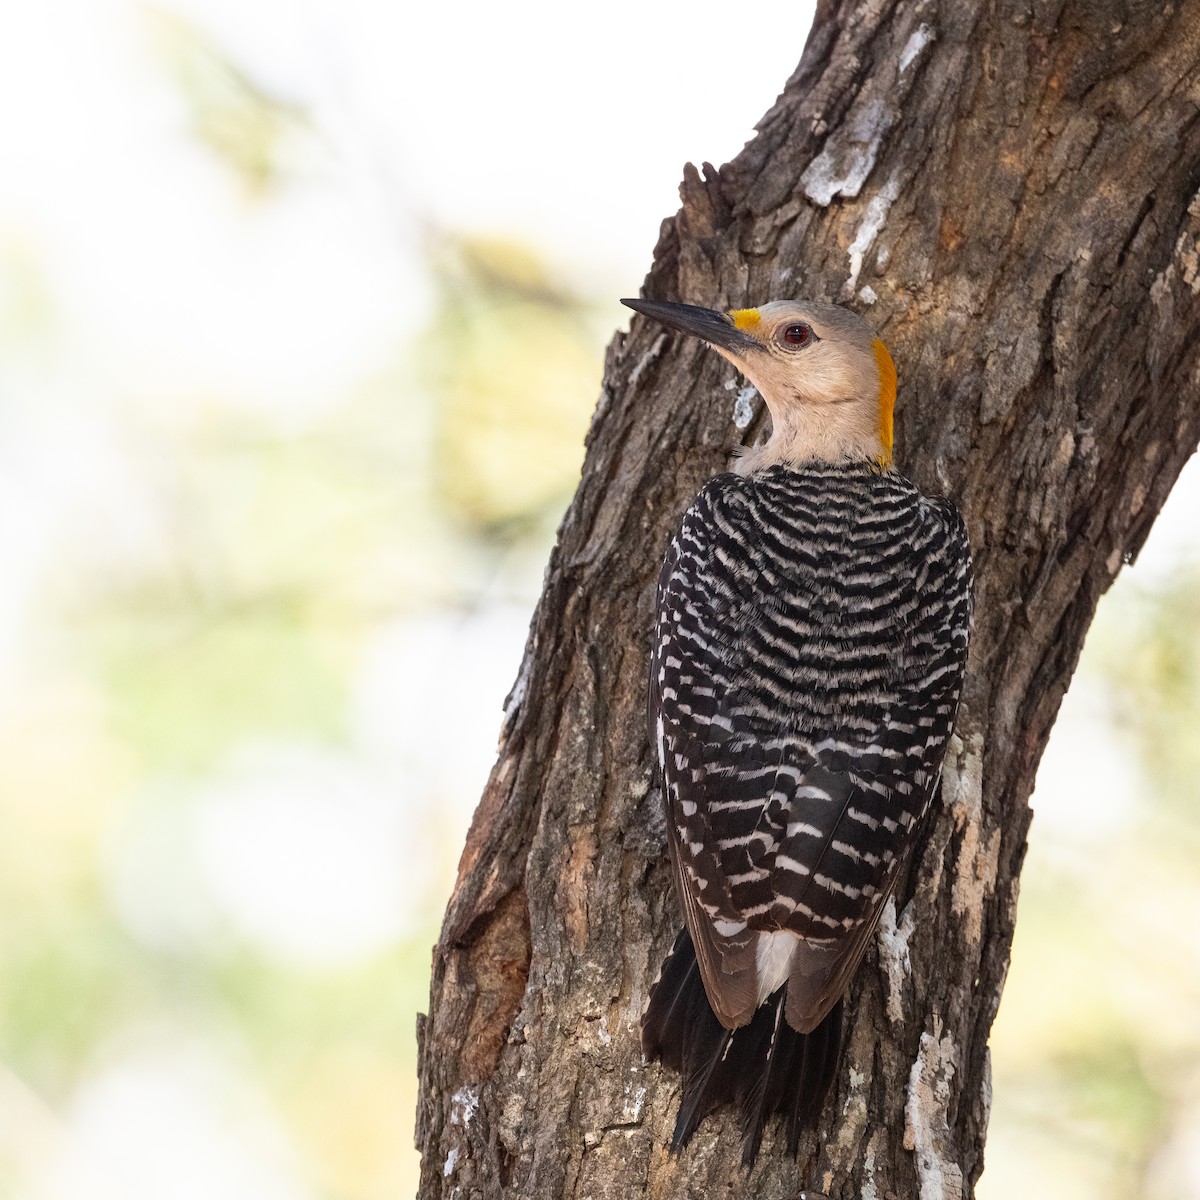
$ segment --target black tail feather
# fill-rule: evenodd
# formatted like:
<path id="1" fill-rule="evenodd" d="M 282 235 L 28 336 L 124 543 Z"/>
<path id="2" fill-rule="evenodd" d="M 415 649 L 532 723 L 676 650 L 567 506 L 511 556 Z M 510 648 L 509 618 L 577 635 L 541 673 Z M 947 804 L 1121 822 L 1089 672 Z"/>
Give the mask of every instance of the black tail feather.
<path id="1" fill-rule="evenodd" d="M 804 1131 L 815 1126 L 820 1116 L 825 1097 L 836 1073 L 841 1046 L 843 1006 L 840 998 L 818 1027 L 808 1035 L 795 1035 L 803 1044 L 802 1055 L 803 1061 L 797 1074 L 799 1082 L 790 1096 L 779 1106 L 784 1108 L 789 1098 L 791 1103 L 788 1118 L 788 1149 L 794 1155 L 798 1152 L 799 1140 Z"/>
<path id="2" fill-rule="evenodd" d="M 684 1040 L 677 1035 L 671 1037 L 670 1030 L 682 1028 L 687 1022 L 696 987 L 703 991 L 698 965 L 686 930 L 679 936 L 661 968 L 658 978 L 651 988 L 651 999 L 641 1023 L 643 1052 L 647 1058 L 660 1057 L 665 1065 L 682 1074 Z M 688 938 L 689 953 L 678 953 L 683 938 Z"/>
<path id="3" fill-rule="evenodd" d="M 758 1010 L 749 1025 L 732 1032 L 721 1026 L 707 1001 L 689 933 L 681 931 L 653 989 L 642 1025 L 642 1047 L 647 1058 L 658 1058 L 682 1074 L 682 1096 L 671 1149 L 685 1146 L 704 1117 L 724 1102 L 734 1103 L 740 1108 L 744 1163 L 751 1165 L 758 1154 L 766 1121 L 775 1111 L 784 1113 L 789 1151 L 796 1156 L 802 1133 L 815 1125 L 836 1071 L 840 1048 L 842 1009 L 840 1001 L 812 1034 L 799 1034 L 788 1026 L 783 1015 L 785 988 L 778 989 Z"/>

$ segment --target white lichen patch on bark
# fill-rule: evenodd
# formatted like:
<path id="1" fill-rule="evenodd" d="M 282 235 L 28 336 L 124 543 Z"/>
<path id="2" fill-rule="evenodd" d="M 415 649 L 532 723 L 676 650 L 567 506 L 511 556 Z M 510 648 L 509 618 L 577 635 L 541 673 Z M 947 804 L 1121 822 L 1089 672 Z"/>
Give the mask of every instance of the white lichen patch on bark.
<path id="1" fill-rule="evenodd" d="M 921 23 L 915 31 L 910 35 L 901 51 L 899 61 L 899 71 L 902 76 L 920 56 L 933 39 L 933 30 L 927 23 Z"/>
<path id="2" fill-rule="evenodd" d="M 846 124 L 830 137 L 820 154 L 812 160 L 801 177 L 801 183 L 806 195 L 816 204 L 826 208 L 836 196 L 852 198 L 858 195 L 873 168 L 882 142 L 894 121 L 894 114 L 880 96 L 868 97 Z"/>
<path id="3" fill-rule="evenodd" d="M 629 375 L 626 388 L 633 390 L 645 369 L 659 357 L 667 343 L 668 337 L 666 333 L 661 333 L 635 365 Z"/>
<path id="4" fill-rule="evenodd" d="M 505 702 L 503 710 L 504 722 L 507 726 L 511 722 L 524 700 L 536 652 L 536 644 L 528 647 L 519 669 L 518 676 Z"/>
<path id="5" fill-rule="evenodd" d="M 865 1126 L 867 1113 L 865 1075 L 858 1072 L 858 1079 L 852 1082 L 851 1089 L 843 1104 L 841 1125 L 838 1140 L 834 1148 L 844 1151 L 856 1145 L 862 1130 Z"/>
<path id="6" fill-rule="evenodd" d="M 919 1200 L 963 1200 L 963 1174 L 951 1139 L 948 1122 L 951 1083 L 957 1068 L 957 1048 L 948 1034 L 943 1037 L 940 1018 L 934 1015 L 932 1032 L 923 1031 L 917 1058 L 910 1072 L 906 1098 L 904 1146 L 914 1153 L 919 1184 Z"/>
<path id="7" fill-rule="evenodd" d="M 893 175 L 879 192 L 871 199 L 853 240 L 848 248 L 850 274 L 843 287 L 842 299 L 847 300 L 853 296 L 865 255 L 873 244 L 883 226 L 891 206 L 899 194 L 899 176 Z"/>
<path id="8" fill-rule="evenodd" d="M 758 395 L 757 389 L 752 384 L 739 389 L 734 404 L 732 418 L 733 423 L 738 430 L 745 430 L 752 422 L 754 415 L 753 401 Z"/>
<path id="9" fill-rule="evenodd" d="M 868 1155 L 864 1158 L 863 1167 L 864 1175 L 861 1193 L 861 1200 L 880 1200 L 874 1184 L 874 1154 L 868 1149 Z"/>
<path id="10" fill-rule="evenodd" d="M 1179 236 L 1176 247 L 1176 253 L 1180 261 L 1184 283 L 1189 286 L 1194 294 L 1200 293 L 1200 242 L 1188 231 Z"/>
<path id="11" fill-rule="evenodd" d="M 1169 262 L 1165 268 L 1156 275 L 1151 284 L 1149 291 L 1151 301 L 1157 309 L 1173 313 L 1173 299 L 1171 293 L 1171 282 L 1175 274 L 1175 266 L 1174 262 Z"/>
<path id="12" fill-rule="evenodd" d="M 861 1200 L 883 1200 L 876 1187 L 874 1171 L 876 1163 L 877 1146 L 882 1140 L 882 1133 L 878 1130 L 872 1135 L 863 1159 L 863 1178 L 861 1194 Z"/>
<path id="13" fill-rule="evenodd" d="M 479 1092 L 475 1087 L 462 1086 L 452 1095 L 450 1119 L 451 1125 L 465 1129 L 469 1128 L 471 1122 L 478 1108 L 479 1102 Z"/>
<path id="14" fill-rule="evenodd" d="M 962 837 L 956 864 L 951 901 L 953 914 L 964 919 L 967 936 L 972 946 L 978 946 L 982 937 L 982 916 L 984 899 L 994 888 L 998 870 L 1001 832 L 997 827 L 984 840 L 982 827 L 983 761 L 983 743 L 981 734 L 972 733 L 965 742 L 956 734 L 952 739 L 943 774 L 943 785 L 947 806 Z"/>
<path id="15" fill-rule="evenodd" d="M 983 1127 L 987 1128 L 990 1122 L 993 1096 L 992 1077 L 992 1061 L 989 1047 L 985 1047 L 983 1074 L 980 1087 L 981 1103 L 983 1114 Z"/>
<path id="16" fill-rule="evenodd" d="M 877 932 L 879 961 L 884 973 L 887 989 L 886 1010 L 890 1023 L 899 1024 L 904 1020 L 904 986 L 912 972 L 909 942 L 915 927 L 914 909 L 912 904 L 907 905 L 898 920 L 894 895 L 890 896 L 881 915 Z"/>
<path id="17" fill-rule="evenodd" d="M 861 1144 L 868 1124 L 870 1080 L 865 1072 L 858 1071 L 851 1067 L 849 1074 L 850 1087 L 842 1107 L 841 1119 L 837 1127 L 837 1138 L 828 1145 L 829 1160 L 843 1171 L 857 1160 L 861 1152 Z M 827 1177 L 822 1185 L 827 1191 L 830 1183 Z"/>
<path id="18" fill-rule="evenodd" d="M 640 1085 L 634 1089 L 632 1082 L 627 1082 L 624 1089 L 624 1102 L 621 1117 L 623 1124 L 632 1125 L 641 1123 L 643 1114 L 647 1088 Z"/>
<path id="19" fill-rule="evenodd" d="M 454 1174 L 466 1145 L 463 1136 L 469 1128 L 479 1105 L 479 1094 L 478 1089 L 463 1085 L 452 1094 L 449 1124 L 452 1133 L 453 1143 L 448 1150 L 443 1166 L 443 1177 L 448 1179 Z"/>

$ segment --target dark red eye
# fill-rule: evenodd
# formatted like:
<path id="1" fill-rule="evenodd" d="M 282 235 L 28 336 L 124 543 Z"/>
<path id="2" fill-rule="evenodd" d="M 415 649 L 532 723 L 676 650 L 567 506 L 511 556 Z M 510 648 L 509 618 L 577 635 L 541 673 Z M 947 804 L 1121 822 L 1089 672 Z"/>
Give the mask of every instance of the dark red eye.
<path id="1" fill-rule="evenodd" d="M 812 330 L 808 325 L 801 323 L 795 323 L 785 327 L 783 331 L 783 340 L 787 345 L 795 347 L 802 347 L 808 344 L 812 339 Z"/>

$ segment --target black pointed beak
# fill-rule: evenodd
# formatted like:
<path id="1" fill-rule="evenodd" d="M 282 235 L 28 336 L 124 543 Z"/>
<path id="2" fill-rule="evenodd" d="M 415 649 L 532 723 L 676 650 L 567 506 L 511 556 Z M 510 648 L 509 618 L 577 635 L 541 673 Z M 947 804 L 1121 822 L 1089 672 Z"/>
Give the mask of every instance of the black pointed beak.
<path id="1" fill-rule="evenodd" d="M 678 303 L 622 298 L 621 303 L 639 313 L 652 318 L 669 327 L 699 338 L 713 346 L 737 357 L 744 357 L 748 352 L 762 348 L 756 340 L 736 327 L 726 314 L 701 307 Z"/>

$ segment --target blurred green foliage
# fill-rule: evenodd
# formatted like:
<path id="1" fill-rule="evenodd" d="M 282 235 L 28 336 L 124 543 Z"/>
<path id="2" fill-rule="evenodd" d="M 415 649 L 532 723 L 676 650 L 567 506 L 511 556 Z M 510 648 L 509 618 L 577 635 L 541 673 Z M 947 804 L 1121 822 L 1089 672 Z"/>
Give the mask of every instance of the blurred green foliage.
<path id="1" fill-rule="evenodd" d="M 147 5 L 142 9 L 162 63 L 171 71 L 188 110 L 191 134 L 232 168 L 252 198 L 264 198 L 279 181 L 293 143 L 313 137 L 313 128 L 303 107 L 271 94 L 245 74 L 198 25 L 175 12 Z"/>
<path id="2" fill-rule="evenodd" d="M 1196 1138 L 1194 1097 L 1200 1084 L 1200 883 L 1195 782 L 1200 746 L 1200 570 L 1184 560 L 1175 575 L 1150 588 L 1126 572 L 1102 602 L 1065 707 L 1086 694 L 1108 715 L 1091 721 L 1090 737 L 1111 741 L 1132 763 L 1129 792 L 1112 796 L 1120 778 L 1089 796 L 1095 780 L 1082 770 L 1076 786 L 1068 768 L 1053 774 L 1054 787 L 1084 789 L 1069 799 L 1072 820 L 1041 829 L 1037 808 L 1023 877 L 1013 963 L 993 1038 L 995 1110 L 981 1200 L 1000 1196 L 1036 1174 L 1035 1194 L 1069 1197 L 1102 1194 L 1124 1200 L 1179 1200 L 1196 1195 L 1182 1167 Z"/>
<path id="3" fill-rule="evenodd" d="M 1200 770 L 1200 737 L 1197 716 L 1200 712 L 1200 565 L 1185 563 L 1160 591 L 1131 598 L 1138 610 L 1135 620 L 1136 639 L 1108 637 L 1097 644 L 1098 665 L 1108 682 L 1115 721 L 1137 749 L 1144 769 L 1154 785 L 1155 819 L 1194 814 Z M 1189 826 L 1193 850 L 1198 836 L 1193 822 Z"/>
<path id="4" fill-rule="evenodd" d="M 585 395 L 593 404 L 600 385 L 599 328 L 578 297 L 553 281 L 530 249 L 499 240 L 469 239 L 446 243 L 438 259 L 439 301 L 419 351 L 424 373 L 436 398 L 437 493 L 449 511 L 464 521 L 484 528 L 514 524 L 524 530 L 531 515 L 560 506 L 577 478 L 579 454 L 587 414 L 579 399 Z"/>
<path id="5" fill-rule="evenodd" d="M 243 922 L 219 895 L 198 842 L 211 798 L 222 795 L 241 749 L 262 744 L 314 748 L 349 763 L 361 755 L 361 677 L 370 645 L 398 623 L 501 603 L 532 605 L 554 527 L 578 477 L 583 435 L 598 388 L 604 331 L 594 307 L 557 282 L 530 249 L 512 243 L 429 230 L 424 249 L 430 307 L 415 326 L 396 330 L 393 354 L 299 424 L 216 395 L 115 397 L 100 413 L 121 448 L 118 472 L 139 482 L 133 501 L 148 532 L 130 551 L 96 553 L 105 532 L 82 520 L 56 535 L 52 569 L 39 572 L 23 630 L 27 647 L 20 703 L 0 730 L 0 1055 L 14 1083 L 0 1094 L 0 1192 L 19 1196 L 36 1187 L 80 1097 L 146 1046 L 197 1044 L 280 1119 L 310 1195 L 349 1200 L 381 1200 L 414 1190 L 415 1013 L 426 1004 L 429 954 L 474 795 L 456 795 L 447 811 L 444 788 L 382 774 L 406 825 L 391 871 L 413 876 L 420 907 L 387 944 L 342 961 L 300 960 Z M 305 113 L 254 83 L 182 17 L 150 11 L 156 53 L 179 89 L 190 132 L 260 207 L 287 189 L 300 144 L 315 137 Z M 25 356 L 36 338 L 61 347 L 72 337 L 29 242 L 0 242 L 0 345 Z"/>

